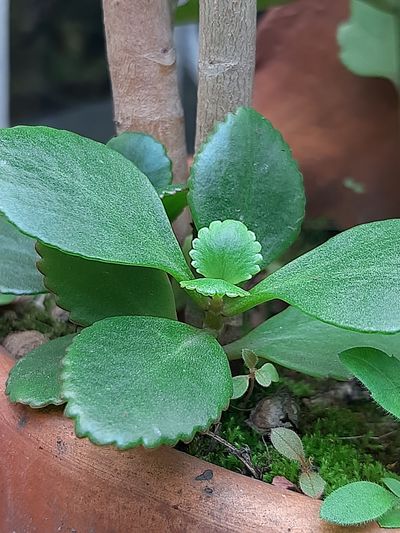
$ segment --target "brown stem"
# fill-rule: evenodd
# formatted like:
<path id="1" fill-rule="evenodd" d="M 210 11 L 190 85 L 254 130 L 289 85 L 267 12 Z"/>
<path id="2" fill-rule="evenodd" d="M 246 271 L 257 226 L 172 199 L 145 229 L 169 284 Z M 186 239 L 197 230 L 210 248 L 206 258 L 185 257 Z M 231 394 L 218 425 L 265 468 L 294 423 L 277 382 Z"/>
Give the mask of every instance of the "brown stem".
<path id="1" fill-rule="evenodd" d="M 233 111 L 239 106 L 251 106 L 255 61 L 256 21 L 256 0 L 200 0 L 200 38 L 198 104 L 197 116 L 196 149 L 201 144 L 212 129 L 215 122 L 221 120 L 229 112 Z"/>
<path id="2" fill-rule="evenodd" d="M 239 459 L 244 465 L 254 478 L 258 479 L 262 479 L 262 472 L 255 466 L 253 464 L 251 460 L 249 451 L 245 449 L 238 449 L 227 441 L 215 433 L 206 430 L 203 434 L 208 436 L 216 441 L 221 444 L 228 449 L 230 453 Z"/>
<path id="3" fill-rule="evenodd" d="M 184 181 L 187 176 L 187 162 L 185 141 L 183 112 L 178 91 L 175 51 L 172 36 L 172 17 L 170 0 L 159 0 L 150 2 L 146 0 L 103 0 L 104 17 L 109 67 L 113 92 L 115 121 L 117 132 L 136 130 L 151 134 L 166 146 L 168 153 L 173 162 L 174 175 L 177 181 Z"/>

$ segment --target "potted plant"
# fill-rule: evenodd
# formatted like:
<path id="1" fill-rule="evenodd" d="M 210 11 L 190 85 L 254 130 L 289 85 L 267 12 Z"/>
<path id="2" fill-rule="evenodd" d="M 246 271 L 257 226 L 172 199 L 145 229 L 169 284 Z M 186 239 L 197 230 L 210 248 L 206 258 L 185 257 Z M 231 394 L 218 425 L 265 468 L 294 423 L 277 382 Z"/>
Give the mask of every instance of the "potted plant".
<path id="1" fill-rule="evenodd" d="M 19 127 L 0 131 L 0 207 L 10 234 L 15 224 L 25 235 L 36 240 L 44 282 L 83 330 L 54 340 L 31 352 L 10 371 L 5 390 L 10 400 L 36 408 L 63 404 L 76 434 L 91 441 L 76 439 L 59 410 L 33 411 L 1 399 L 3 457 L 1 466 L 6 482 L 4 505 L 5 529 L 78 530 L 209 530 L 334 531 L 334 527 L 320 521 L 316 514 L 318 503 L 224 471 L 168 448 L 208 429 L 228 405 L 239 382 L 232 379 L 229 361 L 243 357 L 243 349 L 254 349 L 262 359 L 269 342 L 269 321 L 240 340 L 222 347 L 225 324 L 232 318 L 263 302 L 279 299 L 293 306 L 274 318 L 280 329 L 288 325 L 295 336 L 306 321 L 310 337 L 325 339 L 313 352 L 314 363 L 280 359 L 279 364 L 308 373 L 345 379 L 351 371 L 367 385 L 383 407 L 399 417 L 399 391 L 386 392 L 385 384 L 400 367 L 395 340 L 400 329 L 399 290 L 399 220 L 381 221 L 352 228 L 262 279 L 253 278 L 296 240 L 304 214 L 304 195 L 301 175 L 285 141 L 266 119 L 248 107 L 241 107 L 221 120 L 197 151 L 187 184 L 172 185 L 171 162 L 160 143 L 144 133 L 122 133 L 106 146 L 68 132 L 39 127 Z M 196 232 L 186 259 L 169 224 L 188 201 Z M 200 328 L 177 319 L 171 278 L 198 309 Z M 38 292 L 38 278 L 29 278 L 25 292 Z M 398 504 L 393 496 L 381 513 L 364 519 L 378 518 Z M 3 357 L 3 380 L 11 364 Z"/>

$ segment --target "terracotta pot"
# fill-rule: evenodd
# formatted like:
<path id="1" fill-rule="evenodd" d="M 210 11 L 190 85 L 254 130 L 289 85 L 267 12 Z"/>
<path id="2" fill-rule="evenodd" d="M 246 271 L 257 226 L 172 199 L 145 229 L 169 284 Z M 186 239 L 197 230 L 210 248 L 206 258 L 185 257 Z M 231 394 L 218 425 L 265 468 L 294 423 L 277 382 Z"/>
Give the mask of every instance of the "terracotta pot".
<path id="1" fill-rule="evenodd" d="M 280 130 L 290 146 L 303 171 L 307 196 L 307 214 L 313 217 L 325 217 L 341 228 L 376 219 L 398 217 L 400 213 L 398 198 L 400 194 L 400 143 L 398 113 L 398 98 L 394 87 L 388 80 L 360 77 L 351 73 L 340 63 L 336 34 L 338 24 L 348 18 L 349 0 L 298 0 L 293 3 L 272 9 L 265 15 L 258 28 L 257 45 L 257 67 L 254 92 L 254 107 L 269 119 Z M 346 178 L 352 178 L 365 186 L 365 194 L 357 194 L 343 185 Z"/>
<path id="2" fill-rule="evenodd" d="M 75 438 L 71 421 L 62 416 L 62 409 L 35 410 L 10 404 L 4 394 L 4 382 L 13 363 L 3 350 L 0 354 L 0 527 L 1 533 L 62 532 L 88 533 L 169 532 L 236 532 L 259 531 L 274 533 L 337 533 L 344 530 L 319 521 L 318 515 L 320 502 L 289 491 L 284 491 L 266 484 L 226 470 L 169 448 L 148 451 L 143 449 L 120 452 L 108 447 L 96 447 L 86 440 Z M 366 527 L 345 529 L 359 533 L 380 531 L 376 524 Z"/>

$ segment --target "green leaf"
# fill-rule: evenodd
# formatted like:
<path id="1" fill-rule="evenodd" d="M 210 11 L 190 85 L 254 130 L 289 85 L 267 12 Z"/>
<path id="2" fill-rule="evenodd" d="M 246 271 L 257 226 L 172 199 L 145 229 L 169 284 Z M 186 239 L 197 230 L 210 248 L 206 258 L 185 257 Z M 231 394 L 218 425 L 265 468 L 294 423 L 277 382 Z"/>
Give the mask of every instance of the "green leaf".
<path id="1" fill-rule="evenodd" d="M 351 372 L 339 361 L 339 354 L 348 349 L 361 346 L 377 348 L 391 355 L 400 359 L 400 334 L 389 335 L 360 333 L 347 330 L 330 325 L 315 319 L 299 311 L 295 308 L 291 307 L 269 319 L 240 339 L 224 347 L 230 359 L 237 359 L 241 357 L 242 349 L 247 348 L 252 350 L 262 357 L 287 368 L 301 372 L 312 376 L 345 380 L 351 377 Z"/>
<path id="2" fill-rule="evenodd" d="M 111 316 L 140 315 L 158 316 L 175 319 L 176 315 L 174 295 L 167 274 L 159 270 L 93 261 L 64 253 L 39 243 L 37 249 L 42 258 L 38 265 L 45 277 L 45 283 L 49 290 L 57 295 L 59 306 L 71 312 L 71 320 L 81 325 L 87 326 L 97 321 Z"/>
<path id="3" fill-rule="evenodd" d="M 15 300 L 15 296 L 6 294 L 0 294 L 0 305 L 7 305 L 9 304 Z"/>
<path id="4" fill-rule="evenodd" d="M 235 297 L 242 297 L 250 294 L 248 292 L 226 281 L 220 279 L 204 278 L 197 279 L 179 282 L 181 287 L 188 290 L 194 290 L 205 296 L 217 296 L 221 297 L 225 296 L 234 298 Z"/>
<path id="5" fill-rule="evenodd" d="M 224 313 L 229 316 L 239 313 L 256 305 L 277 298 L 283 300 L 320 320 L 341 327 L 358 331 L 384 333 L 400 332 L 400 218 L 366 224 L 354 227 L 334 237 L 325 243 L 291 262 L 271 275 L 253 288 L 249 297 L 227 303 Z"/>
<path id="6" fill-rule="evenodd" d="M 270 363 L 266 363 L 258 369 L 256 370 L 255 374 L 255 378 L 258 384 L 264 387 L 269 387 L 272 382 L 279 382 L 279 376 L 277 371 L 275 367 Z"/>
<path id="7" fill-rule="evenodd" d="M 380 527 L 383 528 L 400 528 L 400 505 L 390 510 L 377 520 Z"/>
<path id="8" fill-rule="evenodd" d="M 37 256 L 35 250 L 35 241 L 23 234 L 0 214 L 0 293 L 20 295 L 27 294 L 36 294 L 46 292 L 42 281 L 42 277 L 36 268 L 36 262 Z"/>
<path id="9" fill-rule="evenodd" d="M 392 493 L 396 496 L 400 498 L 400 480 L 394 478 L 388 477 L 382 479 L 382 481 Z"/>
<path id="10" fill-rule="evenodd" d="M 100 321 L 82 331 L 72 344 L 64 361 L 65 367 L 63 393 L 68 402 L 66 415 L 75 419 L 76 435 L 88 437 L 95 444 L 113 444 L 122 449 L 136 446 L 155 447 L 162 444 L 174 445 L 179 439 L 190 440 L 197 431 L 205 430 L 220 417 L 222 409 L 226 408 L 232 396 L 232 380 L 226 356 L 217 341 L 206 332 L 178 322 L 162 318 L 146 317 L 116 317 Z"/>
<path id="11" fill-rule="evenodd" d="M 361 0 L 351 0 L 351 16 L 349 20 L 339 26 L 337 36 L 340 47 L 340 57 L 345 66 L 356 74 L 363 76 L 384 77 L 392 81 L 396 86 L 400 86 L 400 58 L 399 54 L 400 44 L 400 10 L 398 1 L 378 0 L 365 1 Z"/>
<path id="12" fill-rule="evenodd" d="M 397 499 L 388 491 L 382 487 L 374 483 L 363 481 L 353 482 L 338 489 L 332 493 L 326 498 L 321 507 L 320 515 L 323 520 L 344 526 L 354 525 L 375 520 L 383 515 L 392 508 Z"/>
<path id="13" fill-rule="evenodd" d="M 188 201 L 197 229 L 207 226 L 213 221 L 230 219 L 239 220 L 255 233 L 257 240 L 261 243 L 264 265 L 269 263 L 289 247 L 298 235 L 303 218 L 305 202 L 302 177 L 287 145 L 278 131 L 274 129 L 270 122 L 251 108 L 239 108 L 236 113 L 227 115 L 225 122 L 218 124 L 215 130 L 209 137 L 195 157 L 190 173 Z"/>
<path id="14" fill-rule="evenodd" d="M 160 197 L 162 201 L 167 214 L 170 221 L 174 221 L 181 213 L 187 204 L 187 191 L 188 193 L 187 185 L 183 183 L 179 184 L 172 184 L 166 188 L 160 193 Z"/>
<path id="15" fill-rule="evenodd" d="M 310 471 L 308 472 L 302 472 L 299 477 L 299 484 L 301 489 L 303 493 L 312 498 L 320 498 L 324 491 L 326 484 L 325 480 L 316 472 Z"/>
<path id="16" fill-rule="evenodd" d="M 52 340 L 42 345 L 30 352 L 23 358 L 19 360 L 10 372 L 6 387 L 6 392 L 11 402 L 16 402 L 29 405 L 31 407 L 36 408 L 43 407 L 50 404 L 59 405 L 65 402 L 62 396 L 61 389 L 61 374 L 62 366 L 61 362 L 74 337 L 73 334 Z"/>
<path id="17" fill-rule="evenodd" d="M 340 360 L 370 391 L 375 401 L 391 414 L 400 419 L 400 360 L 390 357 L 382 351 L 374 348 L 364 348 L 355 348 L 345 351 L 340 354 Z"/>
<path id="18" fill-rule="evenodd" d="M 241 353 L 244 363 L 249 370 L 255 368 L 258 362 L 258 357 L 252 350 L 246 349 L 242 349 Z"/>
<path id="19" fill-rule="evenodd" d="M 161 202 L 149 180 L 129 161 L 118 153 L 101 144 L 69 132 L 43 127 L 21 127 L 0 130 L 0 210 L 23 231 L 46 244 L 72 254 L 100 261 L 157 268 L 166 271 L 179 280 L 192 277 L 175 237 Z"/>
<path id="20" fill-rule="evenodd" d="M 256 237 L 254 233 L 248 230 L 244 224 L 235 220 L 226 220 L 222 222 L 215 220 L 207 227 L 201 228 L 198 234 L 198 238 L 194 239 L 192 243 L 193 249 L 188 253 L 192 259 L 192 265 L 196 271 L 206 277 L 224 280 L 232 284 L 236 284 L 249 279 L 261 270 L 259 265 L 262 260 L 260 243 L 256 241 Z"/>
<path id="21" fill-rule="evenodd" d="M 302 442 L 298 435 L 293 431 L 286 428 L 278 427 L 272 429 L 270 438 L 273 446 L 278 452 L 288 459 L 297 461 L 301 463 L 306 459 Z"/>
<path id="22" fill-rule="evenodd" d="M 150 135 L 138 132 L 125 132 L 111 139 L 107 144 L 108 147 L 120 153 L 134 164 L 144 175 L 148 177 L 154 187 L 159 194 L 167 188 L 172 182 L 172 164 L 163 145 Z"/>
<path id="23" fill-rule="evenodd" d="M 237 399 L 243 396 L 246 392 L 248 388 L 249 384 L 249 376 L 247 375 L 240 375 L 232 378 L 233 390 L 232 399 Z"/>

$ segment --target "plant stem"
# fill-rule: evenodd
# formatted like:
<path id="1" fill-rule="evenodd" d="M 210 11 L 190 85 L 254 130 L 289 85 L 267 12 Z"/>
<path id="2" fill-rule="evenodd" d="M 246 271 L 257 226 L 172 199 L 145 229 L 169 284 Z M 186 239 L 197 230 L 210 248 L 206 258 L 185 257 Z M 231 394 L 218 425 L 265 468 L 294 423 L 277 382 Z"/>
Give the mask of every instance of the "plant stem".
<path id="1" fill-rule="evenodd" d="M 141 131 L 152 135 L 165 145 L 169 155 L 173 162 L 174 178 L 180 182 L 187 178 L 187 158 L 185 141 L 183 113 L 178 90 L 175 53 L 172 35 L 172 5 L 169 0 L 160 0 L 152 2 L 145 0 L 103 0 L 104 18 L 109 66 L 113 92 L 115 120 L 117 132 L 130 131 Z"/>
<path id="2" fill-rule="evenodd" d="M 256 21 L 257 8 L 255 0 L 200 0 L 200 34 L 198 99 L 196 145 L 196 150 L 212 129 L 215 123 L 223 118 L 229 112 L 234 111 L 238 106 L 251 106 L 255 61 Z"/>
<path id="3" fill-rule="evenodd" d="M 220 333 L 224 325 L 224 319 L 222 315 L 222 312 L 224 304 L 223 298 L 219 297 L 213 297 L 209 302 L 209 308 L 205 311 L 204 320 L 204 328 L 210 331 L 216 338 Z"/>

